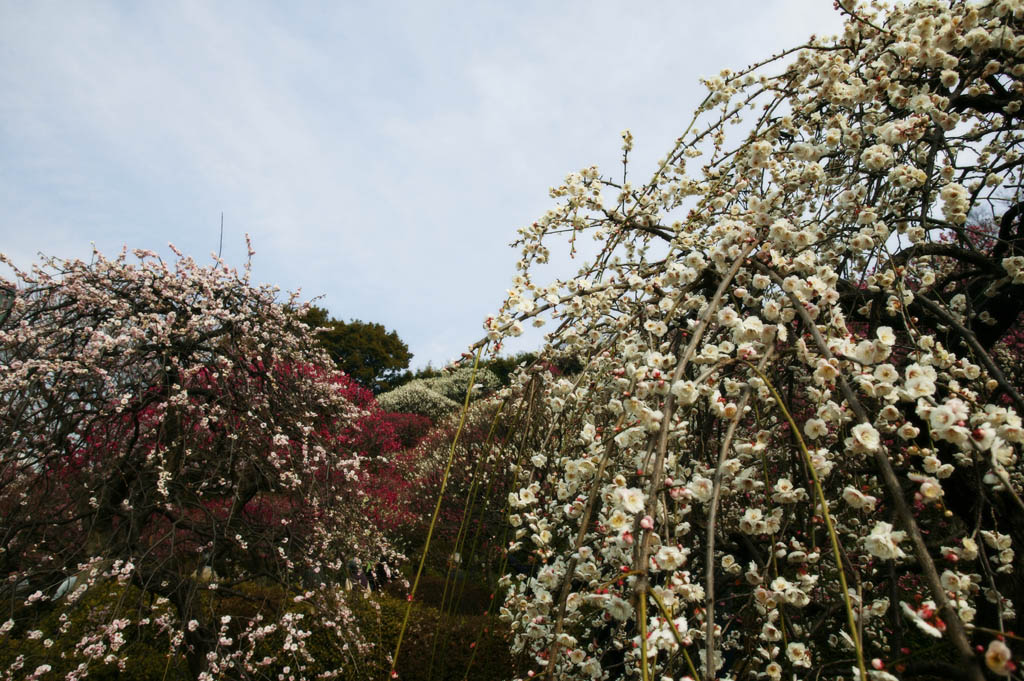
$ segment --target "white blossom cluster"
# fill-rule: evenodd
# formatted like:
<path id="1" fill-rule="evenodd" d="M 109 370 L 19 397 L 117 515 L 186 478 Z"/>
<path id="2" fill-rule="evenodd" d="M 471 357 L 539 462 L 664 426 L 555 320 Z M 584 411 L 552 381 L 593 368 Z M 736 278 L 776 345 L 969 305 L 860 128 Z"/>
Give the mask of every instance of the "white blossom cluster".
<path id="1" fill-rule="evenodd" d="M 497 341 L 546 316 L 558 327 L 548 335 L 546 358 L 573 357 L 586 368 L 572 376 L 523 371 L 510 395 L 537 422 L 512 469 L 520 484 L 508 498 L 514 538 L 508 549 L 517 566 L 529 554 L 537 569 L 510 572 L 501 616 L 511 627 L 530 676 L 559 679 L 672 679 L 893 678 L 916 665 L 941 665 L 933 674 L 982 679 L 985 667 L 1000 675 L 1014 672 L 1016 609 L 1024 593 L 1014 575 L 1024 519 L 1020 382 L 992 349 L 1014 333 L 1024 291 L 1024 233 L 1020 227 L 1024 83 L 1024 2 L 920 0 L 889 8 L 879 3 L 837 3 L 848 19 L 840 37 L 820 38 L 746 69 L 705 79 L 709 93 L 686 132 L 644 184 L 584 168 L 551 191 L 557 205 L 519 233 L 519 271 L 503 308 L 486 322 L 488 341 Z M 550 258 L 558 234 L 596 239 L 599 253 L 571 279 L 538 285 L 533 269 Z M 932 636 L 943 638 L 952 652 L 939 663 L 926 649 Z M 731 146 L 725 132 L 743 116 L 750 134 Z M 623 134 L 625 171 L 634 139 Z"/>

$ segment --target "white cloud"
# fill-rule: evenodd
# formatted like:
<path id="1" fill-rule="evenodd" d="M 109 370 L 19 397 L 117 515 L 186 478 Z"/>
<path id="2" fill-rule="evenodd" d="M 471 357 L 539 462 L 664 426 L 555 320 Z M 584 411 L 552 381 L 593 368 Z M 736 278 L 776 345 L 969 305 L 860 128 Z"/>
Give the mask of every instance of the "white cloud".
<path id="1" fill-rule="evenodd" d="M 87 258 L 91 240 L 108 252 L 128 246 L 158 248 L 169 240 L 199 259 L 216 248 L 219 213 L 226 212 L 225 257 L 239 265 L 244 257 L 243 230 L 254 236 L 256 277 L 313 295 L 326 293 L 325 304 L 336 317 L 373 319 L 399 331 L 421 363 L 454 357 L 481 334 L 480 321 L 497 306 L 513 275 L 514 254 L 506 247 L 517 229 L 547 208 L 546 188 L 568 172 L 596 162 L 610 172 L 618 162 L 620 130 L 631 126 L 637 138 L 637 168 L 642 176 L 678 135 L 702 94 L 695 80 L 726 67 L 735 68 L 839 22 L 827 5 L 797 0 L 757 3 L 732 0 L 714 3 L 647 3 L 629 8 L 610 2 L 485 4 L 390 3 L 369 7 L 258 4 L 5 4 L 0 9 L 0 170 L 3 249 L 23 263 L 35 251 Z"/>

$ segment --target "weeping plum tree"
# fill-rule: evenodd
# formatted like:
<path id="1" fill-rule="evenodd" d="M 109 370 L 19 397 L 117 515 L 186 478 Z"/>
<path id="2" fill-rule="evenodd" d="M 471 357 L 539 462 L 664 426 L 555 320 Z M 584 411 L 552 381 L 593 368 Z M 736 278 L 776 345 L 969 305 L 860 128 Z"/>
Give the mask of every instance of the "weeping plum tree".
<path id="1" fill-rule="evenodd" d="M 376 559 L 388 547 L 364 522 L 356 476 L 363 433 L 352 430 L 365 413 L 350 400 L 351 384 L 334 366 L 299 317 L 304 310 L 293 298 L 279 304 L 275 289 L 250 285 L 248 265 L 242 274 L 218 262 L 203 267 L 182 256 L 170 267 L 151 252 L 136 251 L 137 262 L 95 254 L 92 263 L 48 259 L 30 272 L 16 271 L 14 308 L 0 327 L 0 583 L 7 623 L 0 627 L 9 651 L 26 641 L 45 639 L 35 652 L 17 656 L 2 675 L 20 679 L 59 666 L 77 679 L 100 666 L 128 664 L 134 639 L 158 637 L 194 678 L 259 678 L 284 665 L 295 678 L 310 678 L 325 662 L 311 659 L 306 643 L 313 628 L 331 633 L 325 653 L 337 664 L 357 664 L 363 645 L 337 583 L 345 561 L 353 556 Z M 76 601 L 112 584 L 119 588 L 85 629 L 69 615 Z M 41 627 L 47 616 L 59 625 L 52 632 Z"/>
<path id="2" fill-rule="evenodd" d="M 569 175 L 553 192 L 559 203 L 518 235 L 522 253 L 514 290 L 487 326 L 490 343 L 548 315 L 556 322 L 543 357 L 579 357 L 583 371 L 566 377 L 521 373 L 513 395 L 536 422 L 522 437 L 518 489 L 509 499 L 516 538 L 509 551 L 533 554 L 538 570 L 507 576 L 503 613 L 530 674 L 552 679 L 667 678 L 976 679 L 1012 675 L 1021 652 L 1017 609 L 1024 601 L 1019 555 L 1024 533 L 1020 373 L 1003 370 L 1015 355 L 1024 295 L 1023 177 L 1024 4 L 1016 0 L 973 2 L 922 0 L 899 5 L 836 3 L 846 22 L 838 38 L 818 38 L 738 72 L 725 71 L 704 81 L 708 92 L 688 127 L 645 183 L 628 175 L 632 136 L 624 132 L 623 173 L 612 177 L 591 167 Z M 531 276 L 557 242 L 594 237 L 598 252 L 572 279 L 544 284 Z"/>

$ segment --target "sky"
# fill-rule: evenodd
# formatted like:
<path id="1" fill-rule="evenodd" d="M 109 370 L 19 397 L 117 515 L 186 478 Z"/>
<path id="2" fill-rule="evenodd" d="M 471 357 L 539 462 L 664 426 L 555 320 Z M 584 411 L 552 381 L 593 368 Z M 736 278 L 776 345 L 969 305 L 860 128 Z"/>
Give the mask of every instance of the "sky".
<path id="1" fill-rule="evenodd" d="M 514 277 L 516 228 L 531 223 L 553 204 L 547 192 L 570 172 L 595 164 L 608 173 L 620 173 L 621 131 L 634 132 L 634 176 L 645 180 L 682 131 L 705 92 L 697 79 L 744 66 L 816 35 L 836 34 L 842 23 L 830 0 L 651 0 L 640 3 L 591 1 L 441 2 L 432 0 L 376 2 L 64 2 L 0 0 L 0 250 L 25 268 L 43 255 L 89 259 L 93 246 L 112 257 L 124 247 L 155 250 L 171 261 L 168 242 L 203 263 L 217 250 L 223 212 L 223 258 L 232 266 L 246 263 L 245 233 L 253 239 L 253 280 L 300 291 L 339 319 L 379 322 L 407 342 L 416 368 L 450 362 L 483 335 L 482 321 L 499 307 Z M 540 342 L 536 333 L 510 349 L 526 349 Z M 552 260 L 568 261 L 567 251 L 555 251 Z"/>

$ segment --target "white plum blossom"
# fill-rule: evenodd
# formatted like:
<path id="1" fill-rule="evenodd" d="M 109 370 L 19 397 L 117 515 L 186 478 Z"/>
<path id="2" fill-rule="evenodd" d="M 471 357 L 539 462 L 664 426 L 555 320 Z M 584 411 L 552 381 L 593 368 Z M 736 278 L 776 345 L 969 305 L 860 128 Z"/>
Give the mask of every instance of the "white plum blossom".
<path id="1" fill-rule="evenodd" d="M 828 434 L 828 429 L 824 420 L 817 418 L 813 418 L 805 422 L 804 431 L 808 438 L 813 440 L 824 436 Z"/>
<path id="2" fill-rule="evenodd" d="M 865 540 L 865 546 L 872 555 L 883 560 L 892 560 L 906 557 L 906 555 L 898 545 L 905 537 L 905 531 L 894 531 L 891 524 L 880 520 L 875 525 Z"/>
<path id="3" fill-rule="evenodd" d="M 626 601 L 616 596 L 612 596 L 606 600 L 605 608 L 615 620 L 623 621 L 629 618 L 633 612 L 632 606 Z"/>
<path id="4" fill-rule="evenodd" d="M 1014 668 L 1011 664 L 1012 652 L 1003 640 L 993 639 L 989 644 L 985 652 L 985 662 L 987 667 L 993 672 L 1000 675 L 1009 675 Z"/>
<path id="5" fill-rule="evenodd" d="M 887 169 L 893 163 L 893 153 L 891 147 L 885 144 L 876 144 L 866 149 L 861 155 L 861 160 L 868 169 L 872 171 L 879 171 Z"/>
<path id="6" fill-rule="evenodd" d="M 794 666 L 801 667 L 810 668 L 812 663 L 811 655 L 805 644 L 798 642 L 788 643 L 786 651 L 787 657 Z"/>
<path id="7" fill-rule="evenodd" d="M 637 488 L 620 488 L 616 490 L 616 497 L 618 502 L 622 509 L 628 513 L 635 514 L 641 512 L 644 508 L 646 500 L 646 494 L 641 490 Z"/>
<path id="8" fill-rule="evenodd" d="M 868 451 L 875 451 L 880 445 L 880 437 L 878 432 L 871 424 L 865 423 L 859 423 L 851 429 L 854 442 L 862 449 Z"/>
<path id="9" fill-rule="evenodd" d="M 680 547 L 663 545 L 655 555 L 654 559 L 659 569 L 667 571 L 672 571 L 684 565 L 686 561 L 687 552 Z"/>
<path id="10" fill-rule="evenodd" d="M 841 494 L 843 498 L 849 505 L 858 510 L 873 511 L 878 501 L 876 497 L 865 494 L 851 486 L 846 486 Z"/>
<path id="11" fill-rule="evenodd" d="M 713 485 L 710 479 L 700 476 L 695 476 L 688 486 L 688 488 L 695 498 L 702 503 L 710 501 L 713 489 Z"/>

